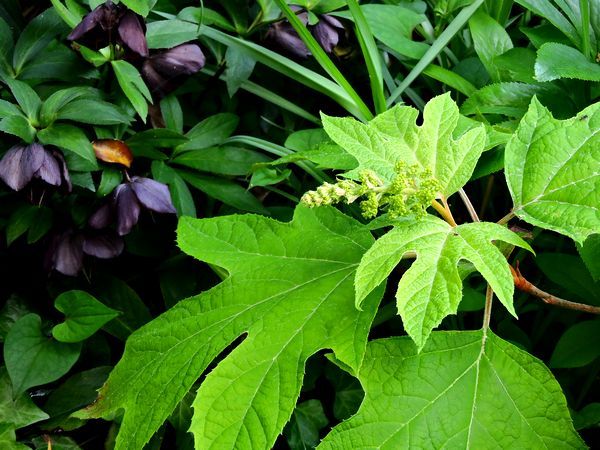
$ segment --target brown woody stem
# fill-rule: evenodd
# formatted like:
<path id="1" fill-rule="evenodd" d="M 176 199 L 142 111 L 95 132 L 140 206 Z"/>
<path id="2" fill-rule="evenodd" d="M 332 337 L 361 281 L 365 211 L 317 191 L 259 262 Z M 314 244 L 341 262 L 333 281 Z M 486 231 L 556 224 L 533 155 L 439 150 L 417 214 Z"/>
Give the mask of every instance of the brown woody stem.
<path id="1" fill-rule="evenodd" d="M 552 305 L 564 308 L 595 314 L 600 314 L 600 307 L 593 306 L 574 302 L 557 297 L 538 288 L 526 279 L 521 273 L 517 264 L 517 268 L 510 267 L 513 277 L 515 286 L 522 291 L 539 298 L 546 303 Z"/>

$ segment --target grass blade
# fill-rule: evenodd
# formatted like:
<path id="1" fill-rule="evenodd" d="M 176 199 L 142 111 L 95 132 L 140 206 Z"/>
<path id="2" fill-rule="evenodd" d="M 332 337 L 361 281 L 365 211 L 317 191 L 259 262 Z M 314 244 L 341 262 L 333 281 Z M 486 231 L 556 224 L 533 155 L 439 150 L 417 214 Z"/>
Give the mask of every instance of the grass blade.
<path id="1" fill-rule="evenodd" d="M 463 28 L 469 19 L 482 4 L 485 0 L 475 0 L 472 4 L 462 9 L 460 12 L 448 26 L 440 35 L 425 54 L 395 90 L 391 94 L 387 101 L 388 106 L 392 105 L 402 93 L 423 71 L 435 58 L 458 32 Z"/>
<path id="2" fill-rule="evenodd" d="M 387 109 L 383 87 L 382 63 L 380 55 L 372 33 L 364 15 L 357 1 L 355 0 L 348 0 L 347 3 L 354 20 L 356 27 L 356 34 L 366 63 L 369 76 L 376 114 L 383 112 Z"/>
<path id="3" fill-rule="evenodd" d="M 227 34 L 208 26 L 201 25 L 201 35 L 216 41 L 226 46 L 236 46 L 242 49 L 259 62 L 304 85 L 331 98 L 360 120 L 366 121 L 370 119 L 372 115 L 366 106 L 360 107 L 348 93 L 334 82 L 315 72 L 308 69 L 297 63 L 274 52 L 252 42 L 241 39 Z"/>
<path id="4" fill-rule="evenodd" d="M 347 94 L 354 102 L 361 112 L 362 120 L 369 120 L 373 117 L 371 112 L 354 89 L 342 74 L 309 31 L 287 4 L 284 0 L 275 0 L 275 2 L 308 48 L 316 60 L 327 73 Z"/>

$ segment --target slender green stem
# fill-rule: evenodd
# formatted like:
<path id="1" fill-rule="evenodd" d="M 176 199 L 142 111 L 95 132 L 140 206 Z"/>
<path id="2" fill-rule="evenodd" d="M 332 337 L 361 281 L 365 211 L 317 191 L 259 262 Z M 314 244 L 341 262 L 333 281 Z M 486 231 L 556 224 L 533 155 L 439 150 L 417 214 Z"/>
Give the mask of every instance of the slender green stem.
<path id="1" fill-rule="evenodd" d="M 394 91 L 387 100 L 388 106 L 392 105 L 402 93 L 421 73 L 436 57 L 450 41 L 462 28 L 479 7 L 483 4 L 484 0 L 475 0 L 472 4 L 462 9 L 456 17 L 440 35 L 438 38 L 407 76 Z"/>
<path id="2" fill-rule="evenodd" d="M 451 225 L 451 226 L 456 227 L 457 225 L 449 209 L 448 209 L 441 204 L 436 200 L 433 200 L 431 204 L 437 212 L 441 215 L 443 219 Z"/>
<path id="3" fill-rule="evenodd" d="M 588 59 L 591 55 L 590 36 L 590 11 L 589 4 L 588 0 L 579 0 L 579 6 L 581 14 L 582 46 L 582 52 Z"/>
<path id="4" fill-rule="evenodd" d="M 503 225 L 507 224 L 511 219 L 515 217 L 515 214 L 511 211 L 502 218 L 497 222 L 498 224 Z"/>

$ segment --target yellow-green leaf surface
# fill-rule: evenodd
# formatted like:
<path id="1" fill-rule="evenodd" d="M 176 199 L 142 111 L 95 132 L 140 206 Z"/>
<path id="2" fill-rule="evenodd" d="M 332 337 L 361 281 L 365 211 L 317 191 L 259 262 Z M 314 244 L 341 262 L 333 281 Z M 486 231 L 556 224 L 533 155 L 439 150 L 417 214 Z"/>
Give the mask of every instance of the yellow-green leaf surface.
<path id="1" fill-rule="evenodd" d="M 477 449 L 575 449 L 587 447 L 574 430 L 562 389 L 550 372 L 539 360 L 488 332 L 475 331 L 471 332 L 434 332 L 426 346 L 420 354 L 410 339 L 400 338 L 377 340 L 369 343 L 365 360 L 358 376 L 367 394 L 356 415 L 333 429 L 320 445 L 319 450 L 356 450 L 371 449 L 390 450 L 420 448 Z"/>
<path id="2" fill-rule="evenodd" d="M 404 256 L 416 253 L 416 260 L 400 280 L 396 295 L 398 311 L 402 318 L 405 329 L 419 347 L 423 347 L 430 333 L 447 315 L 456 313 L 462 296 L 462 282 L 458 269 L 458 261 L 469 260 L 488 282 L 504 306 L 514 315 L 513 300 L 514 283 L 506 258 L 491 241 L 502 241 L 530 250 L 530 246 L 516 234 L 506 228 L 494 223 L 484 222 L 470 223 L 452 227 L 442 220 L 432 216 L 419 220 L 398 221 L 394 228 L 378 240 L 365 254 L 357 271 L 355 281 L 357 306 L 374 289 L 384 281 Z"/>
<path id="3" fill-rule="evenodd" d="M 562 233 L 582 244 L 589 234 L 600 233 L 600 102 L 583 109 L 576 117 L 565 120 L 555 120 L 552 115 L 538 100 L 534 99 L 515 133 L 507 144 L 505 154 L 505 174 L 514 203 L 513 212 L 520 218 L 534 225 Z"/>
<path id="4" fill-rule="evenodd" d="M 363 312 L 355 309 L 353 279 L 359 260 L 374 240 L 363 226 L 332 208 L 309 209 L 299 206 L 292 222 L 282 223 L 257 215 L 226 216 L 208 219 L 181 218 L 178 230 L 178 244 L 185 252 L 201 260 L 227 270 L 230 276 L 211 290 L 181 302 L 161 316 L 132 334 L 127 342 L 124 355 L 101 390 L 98 401 L 89 408 L 87 416 L 108 417 L 122 409 L 124 413 L 116 446 L 118 450 L 140 450 L 181 400 L 211 362 L 232 343 L 237 342 L 231 351 L 206 377 L 198 391 L 191 428 L 198 449 L 270 449 L 291 415 L 300 391 L 307 358 L 322 349 L 332 349 L 338 359 L 357 372 L 363 358 L 368 332 L 382 292 L 378 291 L 365 302 Z"/>
<path id="5" fill-rule="evenodd" d="M 432 99 L 425 107 L 422 126 L 417 126 L 418 110 L 408 106 L 398 105 L 379 115 L 366 125 L 351 118 L 336 118 L 323 115 L 323 125 L 330 138 L 358 160 L 360 166 L 347 174 L 350 176 L 364 169 L 372 170 L 388 182 L 395 178 L 394 166 L 400 161 L 430 169 L 436 178 L 440 181 L 444 195 L 448 196 L 457 191 L 468 181 L 483 150 L 486 142 L 486 134 L 483 125 L 466 132 L 456 139 L 453 133 L 457 127 L 460 115 L 457 106 L 448 93 Z"/>

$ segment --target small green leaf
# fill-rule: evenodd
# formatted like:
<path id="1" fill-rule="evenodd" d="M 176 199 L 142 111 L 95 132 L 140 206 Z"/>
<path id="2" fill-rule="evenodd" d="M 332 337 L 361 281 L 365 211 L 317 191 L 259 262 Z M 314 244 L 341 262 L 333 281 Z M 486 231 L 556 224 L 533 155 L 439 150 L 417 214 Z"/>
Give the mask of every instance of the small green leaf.
<path id="1" fill-rule="evenodd" d="M 62 343 L 49 338 L 42 333 L 42 327 L 41 318 L 35 314 L 28 314 L 17 321 L 11 328 L 6 337 L 4 347 L 4 358 L 8 372 L 13 384 L 13 391 L 16 396 L 31 387 L 45 384 L 56 380 L 68 372 L 78 359 L 82 345 Z"/>
<path id="2" fill-rule="evenodd" d="M 32 424 L 48 418 L 49 416 L 35 405 L 27 393 L 22 393 L 19 395 L 14 396 L 11 382 L 5 367 L 0 367 L 0 426 L 8 425 L 15 430 Z"/>
<path id="3" fill-rule="evenodd" d="M 39 96 L 32 87 L 30 87 L 27 83 L 9 78 L 5 78 L 4 80 L 12 92 L 14 97 L 21 108 L 33 123 L 37 123 L 40 108 L 42 104 L 41 100 Z"/>
<path id="4" fill-rule="evenodd" d="M 567 368 L 582 367 L 591 363 L 600 356 L 600 346 L 596 345 L 600 340 L 600 321 L 596 320 L 590 320 L 583 322 L 579 322 L 568 329 L 561 337 L 556 346 L 549 362 L 549 366 L 553 368 Z"/>
<path id="5" fill-rule="evenodd" d="M 172 159 L 172 163 L 207 172 L 226 175 L 245 175 L 250 173 L 254 164 L 267 162 L 271 160 L 264 154 L 240 147 L 230 146 L 222 146 L 188 151 Z"/>
<path id="6" fill-rule="evenodd" d="M 165 122 L 166 128 L 182 134 L 183 132 L 183 112 L 180 103 L 175 95 L 171 94 L 163 98 L 160 103 L 160 108 Z"/>
<path id="7" fill-rule="evenodd" d="M 497 337 L 489 331 L 439 332 L 433 333 L 426 347 L 419 353 L 411 341 L 405 337 L 371 341 L 358 377 L 366 392 L 366 397 L 357 414 L 334 428 L 319 446 L 320 450 L 428 448 L 457 448 L 466 449 L 511 448 L 550 449 L 563 448 L 582 449 L 587 447 L 574 430 L 565 398 L 560 386 L 549 371 L 539 360 Z"/>
<path id="8" fill-rule="evenodd" d="M 141 16 L 146 17 L 150 11 L 151 6 L 153 6 L 156 1 L 154 0 L 120 0 L 123 4 Z"/>
<path id="9" fill-rule="evenodd" d="M 92 146 L 89 140 L 83 131 L 79 128 L 72 125 L 55 123 L 49 127 L 39 131 L 37 135 L 42 144 L 53 145 L 72 152 L 86 161 L 93 167 L 97 167 L 96 157 Z"/>
<path id="10" fill-rule="evenodd" d="M 185 171 L 177 170 L 182 178 L 193 187 L 226 204 L 243 211 L 269 215 L 269 212 L 255 196 L 249 191 L 233 181 L 229 179 L 206 175 L 202 175 Z"/>
<path id="11" fill-rule="evenodd" d="M 98 97 L 98 93 L 95 89 L 87 87 L 74 87 L 56 91 L 45 100 L 41 106 L 40 113 L 40 121 L 43 126 L 48 126 L 56 119 L 59 111 L 70 103 L 79 98 L 86 97 Z M 80 115 L 86 114 L 86 111 L 80 111 Z M 98 100 L 96 98 L 94 102 L 95 104 Z"/>
<path id="12" fill-rule="evenodd" d="M 0 120 L 0 131 L 20 137 L 24 142 L 30 144 L 35 139 L 36 131 L 32 126 L 28 119 L 20 115 L 12 115 Z"/>
<path id="13" fill-rule="evenodd" d="M 342 147 L 359 161 L 359 167 L 349 174 L 353 175 L 364 169 L 370 169 L 389 183 L 395 176 L 395 164 L 400 161 L 430 169 L 442 186 L 443 193 L 448 197 L 467 183 L 484 148 L 486 137 L 485 128 L 481 126 L 471 129 L 457 139 L 453 138 L 453 132 L 457 125 L 459 118 L 458 108 L 448 93 L 431 99 L 424 109 L 422 126 L 417 126 L 416 121 L 419 112 L 411 107 L 399 105 L 378 116 L 366 125 L 350 118 L 334 118 L 323 115 L 324 128 L 333 141 Z"/>
<path id="14" fill-rule="evenodd" d="M 115 125 L 128 124 L 133 120 L 122 108 L 111 103 L 95 99 L 80 99 L 71 102 L 59 110 L 56 116 L 56 120 L 69 120 L 81 123 L 96 125 Z"/>
<path id="15" fill-rule="evenodd" d="M 256 64 L 256 60 L 246 53 L 242 48 L 236 47 L 228 47 L 225 55 L 226 69 L 225 74 L 225 79 L 229 96 L 232 97 L 237 91 L 248 79 L 252 73 Z"/>
<path id="16" fill-rule="evenodd" d="M 199 28 L 197 24 L 177 19 L 171 19 L 169 20 L 161 20 L 152 22 L 148 24 L 146 34 L 147 38 L 148 48 L 152 49 L 171 48 L 186 42 L 193 41 L 197 39 Z"/>
<path id="17" fill-rule="evenodd" d="M 99 197 L 103 197 L 111 193 L 121 182 L 123 176 L 121 170 L 113 168 L 107 168 L 102 171 L 102 174 L 99 186 L 97 190 L 97 194 Z"/>
<path id="18" fill-rule="evenodd" d="M 211 147 L 222 144 L 234 131 L 237 127 L 239 120 L 238 116 L 230 113 L 220 113 L 204 119 L 187 132 L 186 137 L 190 140 L 176 148 L 174 155 L 185 151 L 202 149 Z"/>
<path id="19" fill-rule="evenodd" d="M 104 325 L 119 315 L 119 312 L 109 308 L 89 294 L 83 291 L 72 290 L 61 294 L 55 299 L 55 308 L 65 314 L 65 322 L 55 326 L 52 331 L 54 338 L 61 342 L 72 343 L 83 341 L 92 335 Z"/>
<path id="20" fill-rule="evenodd" d="M 562 44 L 550 42 L 545 44 L 538 50 L 537 57 L 535 64 L 535 76 L 537 81 L 544 82 L 564 78 L 578 79 L 597 82 L 600 81 L 600 67 L 598 64 L 588 60 L 579 50 Z"/>
<path id="21" fill-rule="evenodd" d="M 600 258 L 597 257 L 600 255 L 600 234 L 595 234 L 588 237 L 582 245 L 577 247 L 581 257 L 589 272 L 594 280 L 595 281 L 600 281 Z"/>
<path id="22" fill-rule="evenodd" d="M 13 67 L 18 75 L 25 64 L 36 56 L 42 50 L 59 34 L 65 30 L 65 26 L 61 19 L 53 8 L 49 8 L 31 21 L 25 28 L 20 35 L 14 47 L 13 60 Z"/>
<path id="23" fill-rule="evenodd" d="M 148 112 L 148 102 L 152 103 L 152 97 L 138 70 L 131 64 L 123 60 L 115 60 L 111 62 L 118 82 L 121 88 L 140 117 L 145 123 Z"/>
<path id="24" fill-rule="evenodd" d="M 322 403 L 318 400 L 313 399 L 301 403 L 296 406 L 290 420 L 283 431 L 291 450 L 302 450 L 315 448 L 319 441 L 319 431 L 328 424 L 328 420 L 323 409 Z"/>
<path id="25" fill-rule="evenodd" d="M 196 217 L 196 207 L 191 193 L 187 185 L 181 176 L 172 168 L 168 166 L 162 161 L 156 161 L 152 163 L 152 172 L 154 179 L 168 185 L 173 203 L 177 211 L 179 217 L 184 216 Z"/>
<path id="26" fill-rule="evenodd" d="M 576 117 L 565 120 L 555 120 L 552 115 L 538 100 L 534 99 L 515 133 L 507 144 L 505 154 L 505 174 L 514 204 L 513 212 L 520 218 L 534 225 L 565 234 L 581 244 L 589 234 L 597 233 L 600 229 L 600 172 L 597 165 L 600 160 L 600 147 L 597 143 L 600 129 L 600 103 L 593 104 L 579 113 Z"/>
<path id="27" fill-rule="evenodd" d="M 142 150 L 145 148 L 173 148 L 179 145 L 183 145 L 189 141 L 189 138 L 176 131 L 164 128 L 156 128 L 136 133 L 126 141 L 126 143 L 134 153 Z"/>
<path id="28" fill-rule="evenodd" d="M 473 40 L 473 44 L 476 52 L 493 82 L 503 81 L 507 78 L 505 74 L 500 71 L 494 60 L 495 57 L 504 53 L 513 48 L 512 42 L 507 32 L 501 25 L 488 15 L 480 8 L 469 20 L 469 26 Z"/>
<path id="29" fill-rule="evenodd" d="M 424 346 L 430 333 L 447 315 L 456 313 L 462 297 L 462 282 L 458 269 L 458 261 L 469 260 L 488 282 L 504 306 L 514 315 L 513 299 L 514 283 L 506 258 L 491 241 L 503 241 L 530 250 L 530 246 L 516 234 L 497 224 L 486 222 L 470 223 L 452 227 L 442 220 L 432 216 L 420 220 L 408 220 L 400 222 L 390 231 L 378 240 L 364 255 L 357 271 L 355 280 L 356 292 L 356 305 L 360 306 L 363 300 L 370 292 L 384 281 L 399 262 L 408 253 L 416 253 L 416 260 L 401 278 L 396 294 L 398 311 L 402 318 L 405 329 L 420 349 Z"/>
<path id="30" fill-rule="evenodd" d="M 16 105 L 7 101 L 3 100 L 0 99 L 0 119 L 11 116 L 16 115 L 22 115 L 23 117 L 23 113 L 20 108 Z"/>

